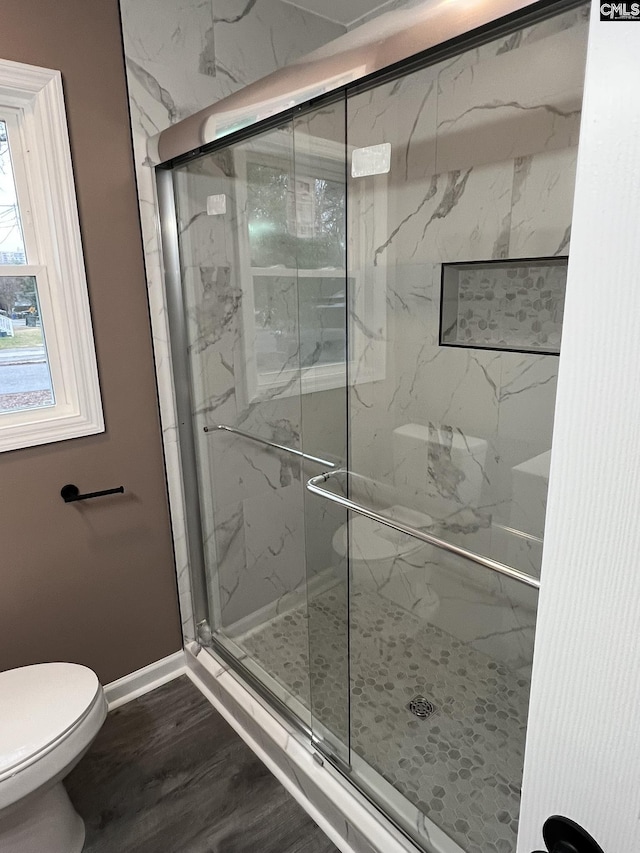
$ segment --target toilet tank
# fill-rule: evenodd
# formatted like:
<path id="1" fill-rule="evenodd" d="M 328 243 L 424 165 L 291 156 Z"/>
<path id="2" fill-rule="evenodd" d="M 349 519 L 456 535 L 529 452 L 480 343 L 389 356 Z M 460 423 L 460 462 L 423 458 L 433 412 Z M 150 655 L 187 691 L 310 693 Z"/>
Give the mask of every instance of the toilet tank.
<path id="1" fill-rule="evenodd" d="M 465 507 L 477 507 L 480 502 L 487 452 L 487 440 L 467 435 L 458 430 L 447 426 L 426 425 L 410 423 L 397 428 L 393 432 L 392 443 L 394 466 L 394 483 L 400 494 L 406 496 L 406 501 L 429 513 L 443 518 Z"/>

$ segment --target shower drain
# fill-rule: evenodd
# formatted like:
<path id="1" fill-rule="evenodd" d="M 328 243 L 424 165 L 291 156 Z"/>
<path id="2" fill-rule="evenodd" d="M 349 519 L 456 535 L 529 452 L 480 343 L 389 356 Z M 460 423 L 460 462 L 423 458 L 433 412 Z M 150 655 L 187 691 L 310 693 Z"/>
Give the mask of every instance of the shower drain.
<path id="1" fill-rule="evenodd" d="M 437 713 L 437 707 L 424 696 L 416 696 L 410 701 L 406 707 L 416 716 L 422 719 L 426 719 Z"/>

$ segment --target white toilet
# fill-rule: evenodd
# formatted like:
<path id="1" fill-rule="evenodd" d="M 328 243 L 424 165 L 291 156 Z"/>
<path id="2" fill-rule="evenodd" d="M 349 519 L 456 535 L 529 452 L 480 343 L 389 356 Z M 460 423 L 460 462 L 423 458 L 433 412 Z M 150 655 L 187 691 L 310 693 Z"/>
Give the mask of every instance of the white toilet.
<path id="1" fill-rule="evenodd" d="M 79 761 L 98 733 L 106 717 L 107 707 L 103 690 L 94 672 L 81 665 L 66 663 L 46 663 L 0 672 L 0 852 L 5 853 L 78 853 L 82 850 L 85 834 L 83 821 L 74 809 L 61 781 Z"/>
<path id="2" fill-rule="evenodd" d="M 348 523 L 340 526 L 335 532 L 332 542 L 335 553 L 343 560 L 349 550 L 352 592 L 356 593 L 363 590 L 374 590 L 389 600 L 425 619 L 433 618 L 439 607 L 439 598 L 429 584 L 431 573 L 426 564 L 431 546 L 386 526 L 354 514 Z M 384 515 L 412 527 L 427 528 L 433 523 L 429 516 L 398 506 L 392 506 L 384 510 Z"/>
<path id="3" fill-rule="evenodd" d="M 488 445 L 485 440 L 463 434 L 450 428 L 410 423 L 394 429 L 392 436 L 394 495 L 401 503 L 425 508 L 425 513 L 398 503 L 378 511 L 411 527 L 439 533 L 436 519 L 450 518 L 468 506 L 477 506 L 480 500 Z M 350 568 L 354 591 L 368 588 L 426 620 L 433 618 L 439 607 L 439 597 L 431 585 L 433 561 L 443 562 L 442 551 L 435 558 L 433 546 L 360 516 L 354 515 L 350 521 L 338 528 L 333 537 L 333 550 L 343 561 L 349 548 Z M 381 500 L 385 490 L 372 484 L 370 489 L 374 503 Z"/>

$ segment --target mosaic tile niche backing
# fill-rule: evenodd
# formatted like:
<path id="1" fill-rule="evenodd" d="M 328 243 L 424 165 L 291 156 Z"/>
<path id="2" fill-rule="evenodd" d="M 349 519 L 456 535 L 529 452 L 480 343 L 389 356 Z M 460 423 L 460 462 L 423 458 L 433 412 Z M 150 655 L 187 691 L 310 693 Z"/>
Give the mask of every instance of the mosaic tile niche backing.
<path id="1" fill-rule="evenodd" d="M 442 264 L 442 289 L 441 344 L 448 345 L 510 350 L 555 353 L 559 352 L 564 304 L 567 268 L 567 257 L 518 261 L 459 264 Z"/>

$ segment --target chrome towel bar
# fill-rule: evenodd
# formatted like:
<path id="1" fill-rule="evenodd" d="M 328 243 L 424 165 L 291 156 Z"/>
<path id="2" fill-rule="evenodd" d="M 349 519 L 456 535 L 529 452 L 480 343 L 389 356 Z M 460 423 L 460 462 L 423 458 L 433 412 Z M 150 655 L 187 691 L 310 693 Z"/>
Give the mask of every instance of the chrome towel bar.
<path id="1" fill-rule="evenodd" d="M 336 468 L 336 464 L 325 459 L 308 454 L 296 449 L 253 435 L 252 434 L 227 425 L 220 424 L 212 427 L 205 426 L 202 430 L 206 433 L 213 433 L 217 431 L 225 431 L 237 435 L 246 439 L 293 455 L 321 465 L 326 468 Z"/>
<path id="2" fill-rule="evenodd" d="M 432 545 L 437 548 L 454 554 L 493 571 L 536 589 L 540 588 L 540 581 L 526 573 L 495 560 L 475 553 L 467 549 L 448 542 L 428 533 L 387 517 L 374 510 L 322 488 L 320 484 L 325 483 L 331 478 L 337 475 L 350 475 L 345 469 L 339 469 L 315 476 L 308 480 L 306 486 L 307 490 L 344 507 L 354 512 L 407 535 Z"/>

